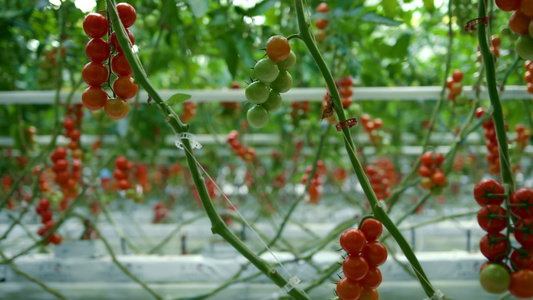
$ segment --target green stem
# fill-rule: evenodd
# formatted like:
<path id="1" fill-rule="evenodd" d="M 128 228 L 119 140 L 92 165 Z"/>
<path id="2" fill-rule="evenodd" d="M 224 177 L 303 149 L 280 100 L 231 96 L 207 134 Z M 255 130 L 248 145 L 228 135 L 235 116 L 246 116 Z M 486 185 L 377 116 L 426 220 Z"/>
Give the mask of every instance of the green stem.
<path id="1" fill-rule="evenodd" d="M 374 213 L 376 219 L 380 220 L 383 224 L 394 237 L 411 265 L 414 269 L 423 288 L 428 297 L 432 297 L 435 291 L 424 272 L 419 262 L 410 246 L 384 210 L 383 205 L 379 203 L 368 179 L 356 155 L 355 146 L 352 140 L 349 128 L 345 127 L 342 131 L 345 139 L 345 147 L 357 177 L 360 183 Z M 305 18 L 303 0 L 295 0 L 296 10 L 301 39 L 306 45 L 325 80 L 335 105 L 335 110 L 340 121 L 346 120 L 340 99 L 340 96 L 335 84 L 334 80 L 323 58 L 315 43 L 312 35 L 309 29 L 311 24 Z"/>
<path id="2" fill-rule="evenodd" d="M 499 151 L 501 174 L 503 182 L 507 185 L 506 190 L 507 195 L 513 194 L 514 188 L 514 181 L 508 151 L 508 145 L 502 106 L 499 96 L 496 79 L 496 72 L 494 62 L 494 57 L 489 48 L 485 26 L 479 26 L 478 31 L 478 39 L 486 70 L 486 78 L 491 104 L 494 110 L 492 115 L 494 122 Z M 485 0 L 480 0 L 478 7 L 478 14 L 480 18 L 486 16 L 486 5 Z"/>
<path id="3" fill-rule="evenodd" d="M 282 275 L 267 262 L 251 251 L 226 225 L 218 213 L 210 198 L 203 178 L 200 174 L 195 156 L 194 156 L 189 139 L 182 139 L 184 150 L 191 174 L 193 180 L 204 208 L 212 224 L 212 232 L 221 236 L 269 278 L 273 282 L 280 287 L 284 287 L 288 282 Z M 139 60 L 133 53 L 129 45 L 129 39 L 124 33 L 123 26 L 118 17 L 118 13 L 116 9 L 116 4 L 114 0 L 106 0 L 108 11 L 110 15 L 110 20 L 115 30 L 119 44 L 120 44 L 129 63 L 132 68 L 135 80 L 146 90 L 160 109 L 163 114 L 168 125 L 177 133 L 187 132 L 190 126 L 183 124 L 175 112 L 163 101 L 161 97 L 153 87 L 143 71 Z M 297 299 L 309 299 L 301 289 L 297 288 L 293 288 L 288 294 Z"/>

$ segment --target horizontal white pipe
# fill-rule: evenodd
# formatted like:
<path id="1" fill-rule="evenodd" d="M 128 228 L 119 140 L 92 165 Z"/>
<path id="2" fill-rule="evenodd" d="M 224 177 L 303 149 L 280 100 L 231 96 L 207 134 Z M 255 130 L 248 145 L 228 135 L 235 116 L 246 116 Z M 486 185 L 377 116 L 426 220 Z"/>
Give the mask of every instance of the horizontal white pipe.
<path id="1" fill-rule="evenodd" d="M 440 86 L 425 86 L 421 87 L 354 87 L 352 99 L 356 100 L 388 101 L 405 100 L 435 100 L 439 98 L 441 90 Z M 244 93 L 244 89 L 235 90 L 231 89 L 222 89 L 220 90 L 161 90 L 160 93 L 163 99 L 168 99 L 173 95 L 177 93 L 183 93 L 192 95 L 191 100 L 197 102 L 228 102 L 237 101 L 241 102 L 246 101 Z M 0 104 L 42 104 L 53 104 L 55 97 L 55 91 L 0 91 Z M 283 99 L 287 101 L 323 101 L 323 97 L 326 92 L 326 88 L 293 88 L 289 92 L 282 94 Z M 506 86 L 501 98 L 504 99 L 530 99 L 532 95 L 528 94 L 525 86 Z M 470 86 L 465 86 L 463 90 L 468 98 L 473 98 L 475 93 Z M 74 94 L 73 103 L 81 103 L 81 91 Z M 146 91 L 140 91 L 141 103 L 146 103 L 147 95 Z M 62 103 L 66 100 L 68 93 L 64 92 L 60 93 Z M 482 88 L 481 97 L 486 98 L 488 95 L 487 90 Z"/>

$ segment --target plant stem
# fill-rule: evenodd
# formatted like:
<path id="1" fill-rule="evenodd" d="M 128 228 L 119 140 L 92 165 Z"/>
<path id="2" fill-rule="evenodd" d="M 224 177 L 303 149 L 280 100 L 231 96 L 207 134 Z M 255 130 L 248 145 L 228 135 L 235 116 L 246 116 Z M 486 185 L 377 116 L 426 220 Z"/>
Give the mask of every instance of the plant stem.
<path id="1" fill-rule="evenodd" d="M 189 139 L 182 139 L 183 146 L 191 174 L 193 180 L 204 208 L 212 224 L 212 232 L 221 236 L 230 244 L 268 277 L 273 282 L 280 287 L 284 287 L 288 282 L 282 275 L 267 262 L 254 253 L 228 228 L 223 220 L 218 213 L 209 196 L 204 179 L 201 175 Z M 118 17 L 118 13 L 116 9 L 116 4 L 114 0 L 106 0 L 107 5 L 107 9 L 110 14 L 110 20 L 114 27 L 118 41 L 132 69 L 136 81 L 148 92 L 163 114 L 168 125 L 173 129 L 176 134 L 188 131 L 189 127 L 180 120 L 178 115 L 165 103 L 161 97 L 153 87 L 143 71 L 139 60 L 133 53 L 129 45 L 129 39 L 124 33 L 123 26 Z M 309 299 L 301 289 L 295 287 L 288 294 L 296 299 Z"/>
<path id="2" fill-rule="evenodd" d="M 487 38 L 485 26 L 479 26 L 478 31 L 478 39 L 486 70 L 486 78 L 491 104 L 494 110 L 492 115 L 494 122 L 499 152 L 501 173 L 502 179 L 506 187 L 506 194 L 511 195 L 514 190 L 514 181 L 508 151 L 508 145 L 502 106 L 499 96 L 496 79 L 496 75 L 493 55 L 490 51 Z M 486 17 L 486 5 L 485 0 L 480 0 L 478 7 L 478 18 Z"/>
<path id="3" fill-rule="evenodd" d="M 383 204 L 379 203 L 377 198 L 363 169 L 357 157 L 349 128 L 345 127 L 342 130 L 345 141 L 345 147 L 357 177 L 367 197 L 376 218 L 383 223 L 383 224 L 394 237 L 405 255 L 414 269 L 423 288 L 428 297 L 432 297 L 435 291 L 424 272 L 413 251 L 403 236 L 386 213 Z M 312 35 L 309 29 L 310 25 L 305 16 L 304 11 L 304 6 L 302 0 L 295 0 L 296 10 L 299 28 L 299 35 L 307 47 L 324 78 L 331 94 L 339 121 L 344 121 L 346 120 L 340 99 L 340 96 L 332 76 L 324 60 L 315 43 Z"/>

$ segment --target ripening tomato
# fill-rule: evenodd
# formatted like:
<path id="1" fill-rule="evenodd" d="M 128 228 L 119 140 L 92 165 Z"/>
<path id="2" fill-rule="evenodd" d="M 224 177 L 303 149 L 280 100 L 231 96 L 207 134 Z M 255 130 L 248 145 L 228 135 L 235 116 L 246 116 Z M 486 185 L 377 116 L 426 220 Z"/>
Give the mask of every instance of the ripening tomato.
<path id="1" fill-rule="evenodd" d="M 83 92 L 82 97 L 82 102 L 85 107 L 90 110 L 98 110 L 104 107 L 105 104 L 108 98 L 107 94 L 102 88 L 98 87 L 89 87 Z"/>
<path id="2" fill-rule="evenodd" d="M 336 289 L 337 295 L 340 299 L 341 300 L 358 300 L 362 292 L 361 287 L 357 281 L 353 281 L 349 279 L 346 277 L 342 278 L 341 278 L 337 284 Z"/>
<path id="3" fill-rule="evenodd" d="M 433 183 L 437 186 L 441 186 L 445 184 L 446 180 L 446 176 L 442 171 L 438 171 L 434 173 L 431 178 L 432 178 Z"/>
<path id="4" fill-rule="evenodd" d="M 124 119 L 122 118 L 126 117 L 129 112 L 129 104 L 125 99 L 121 98 L 111 98 L 106 101 L 104 108 L 104 111 L 108 117 L 109 117 L 115 120 Z"/>
<path id="5" fill-rule="evenodd" d="M 365 247 L 367 241 L 365 235 L 360 229 L 351 228 L 346 230 L 341 234 L 340 241 L 341 246 L 347 253 L 352 255 L 356 255 L 362 252 Z"/>
<path id="6" fill-rule="evenodd" d="M 118 170 L 127 171 L 128 169 L 128 163 L 127 159 L 123 156 L 120 156 L 116 158 L 115 163 L 116 168 L 120 169 Z"/>
<path id="7" fill-rule="evenodd" d="M 320 18 L 315 20 L 315 24 L 317 28 L 322 30 L 326 28 L 329 22 L 327 19 Z"/>
<path id="8" fill-rule="evenodd" d="M 131 68 L 124 54 L 119 52 L 114 56 L 113 57 L 111 61 L 111 67 L 113 72 L 120 77 L 121 76 L 128 76 L 132 74 L 133 73 Z"/>
<path id="9" fill-rule="evenodd" d="M 510 16 L 509 23 L 509 28 L 514 32 L 518 34 L 523 35 L 528 34 L 529 30 L 529 24 L 531 20 L 531 18 L 526 15 L 519 10 L 517 10 Z"/>
<path id="10" fill-rule="evenodd" d="M 457 83 L 461 82 L 464 76 L 463 72 L 460 70 L 457 69 L 453 72 L 452 76 L 452 80 Z"/>
<path id="11" fill-rule="evenodd" d="M 134 79 L 130 76 L 120 76 L 114 81 L 113 85 L 113 89 L 117 96 L 124 99 L 128 99 L 132 98 L 137 94 L 138 90 L 138 85 L 134 83 Z"/>
<path id="12" fill-rule="evenodd" d="M 94 38 L 100 38 L 106 35 L 108 31 L 109 25 L 108 21 L 103 15 L 95 13 L 89 13 L 85 18 L 83 22 L 83 28 L 85 32 L 89 37 Z"/>
<path id="13" fill-rule="evenodd" d="M 316 11 L 320 13 L 325 13 L 329 11 L 329 7 L 327 3 L 323 2 L 321 3 L 317 6 Z"/>
<path id="14" fill-rule="evenodd" d="M 281 62 L 289 56 L 290 52 L 290 46 L 288 41 L 284 36 L 276 35 L 269 38 L 266 45 L 266 49 L 267 55 L 272 61 L 277 62 Z"/>

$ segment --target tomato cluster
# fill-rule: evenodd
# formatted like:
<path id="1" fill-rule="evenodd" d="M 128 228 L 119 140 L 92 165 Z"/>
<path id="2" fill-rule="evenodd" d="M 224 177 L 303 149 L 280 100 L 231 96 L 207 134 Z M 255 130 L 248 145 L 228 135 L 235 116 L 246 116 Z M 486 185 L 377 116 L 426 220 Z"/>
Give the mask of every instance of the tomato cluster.
<path id="1" fill-rule="evenodd" d="M 232 130 L 228 135 L 227 140 L 235 154 L 245 161 L 249 163 L 253 162 L 256 156 L 256 152 L 255 149 L 241 144 L 239 140 L 239 132 L 235 130 Z"/>
<path id="2" fill-rule="evenodd" d="M 41 216 L 41 221 L 43 225 L 38 230 L 38 236 L 44 236 L 51 228 L 55 226 L 55 222 L 53 220 L 53 214 L 50 210 L 50 203 L 48 199 L 42 198 L 39 202 L 38 206 L 36 208 L 36 213 Z M 61 244 L 62 240 L 62 236 L 54 232 L 47 238 L 47 243 L 52 243 L 56 245 Z"/>
<path id="3" fill-rule="evenodd" d="M 449 101 L 453 102 L 458 105 L 463 105 L 467 103 L 468 99 L 464 93 L 462 93 L 463 89 L 462 83 L 464 76 L 463 72 L 459 70 L 455 70 L 452 75 L 452 77 L 448 78 L 446 83 L 446 87 L 448 90 L 448 95 L 447 97 Z"/>
<path id="4" fill-rule="evenodd" d="M 344 259 L 342 266 L 345 277 L 340 279 L 336 288 L 336 293 L 340 300 L 375 300 L 379 299 L 379 294 L 377 290 L 382 281 L 382 274 L 378 267 L 386 261 L 388 255 L 385 246 L 377 240 L 381 235 L 383 229 L 380 221 L 373 219 L 366 219 L 363 223 L 359 225 L 359 229 L 351 228 L 344 231 L 340 238 L 340 244 L 342 248 L 348 254 Z"/>
<path id="5" fill-rule="evenodd" d="M 197 115 L 197 105 L 195 102 L 189 101 L 184 103 L 184 107 L 182 115 L 180 115 L 180 119 L 184 122 L 188 122 Z"/>
<path id="6" fill-rule="evenodd" d="M 296 62 L 296 56 L 290 47 L 289 42 L 284 36 L 276 35 L 269 38 L 266 45 L 266 53 L 268 57 L 263 58 L 256 63 L 253 69 L 256 80 L 247 86 L 245 90 L 245 95 L 248 101 L 254 105 L 247 111 L 247 120 L 251 127 L 258 128 L 264 127 L 269 122 L 269 113 L 277 112 L 281 108 L 282 102 L 282 98 L 280 94 L 287 92 L 291 89 L 293 81 L 292 77 L 288 71 L 292 69 Z"/>
<path id="7" fill-rule="evenodd" d="M 78 149 L 71 151 L 72 161 L 70 173 L 68 169 L 70 164 L 67 158 L 67 149 L 63 147 L 57 147 L 50 157 L 53 162 L 52 170 L 55 174 L 54 182 L 61 187 L 62 192 L 65 197 L 62 202 L 60 209 L 65 211 L 68 206 L 68 198 L 75 198 L 78 194 L 79 191 L 78 186 L 78 182 L 81 178 L 82 163 L 80 157 L 76 155 Z"/>
<path id="8" fill-rule="evenodd" d="M 529 144 L 529 139 L 531 138 L 531 134 L 529 130 L 525 128 L 526 127 L 522 124 L 516 124 L 515 127 L 516 136 L 515 141 L 520 148 L 523 149 Z"/>
<path id="9" fill-rule="evenodd" d="M 326 37 L 326 34 L 325 29 L 329 23 L 328 19 L 322 18 L 318 18 L 316 19 L 315 20 L 315 25 L 318 29 L 318 31 L 315 36 L 316 40 L 320 42 L 324 41 Z M 316 11 L 318 13 L 320 13 L 325 14 L 329 12 L 329 7 L 327 3 L 323 2 L 317 6 Z"/>
<path id="10" fill-rule="evenodd" d="M 487 234 L 480 240 L 480 251 L 489 261 L 482 265 L 480 272 L 480 282 L 484 289 L 492 293 L 501 293 L 507 290 L 517 298 L 528 298 L 533 297 L 533 259 L 533 189 L 523 188 L 516 190 L 510 197 L 510 209 L 514 219 L 513 226 L 509 226 L 508 219 L 508 212 L 501 206 L 505 199 L 504 187 L 498 181 L 491 179 L 484 179 L 477 183 L 473 192 L 475 200 L 482 208 L 478 213 L 477 219 L 480 226 Z M 512 247 L 506 235 L 499 233 L 506 228 L 512 231 L 516 240 L 521 246 L 520 248 Z M 503 263 L 504 259 L 508 259 L 511 268 Z"/>
<path id="11" fill-rule="evenodd" d="M 499 58 L 500 55 L 499 48 L 501 44 L 501 38 L 496 35 L 492 35 L 491 40 L 491 44 L 490 51 L 494 54 L 495 58 Z M 481 63 L 483 59 L 480 47 L 478 44 L 477 49 L 477 61 Z"/>
<path id="12" fill-rule="evenodd" d="M 376 118 L 372 120 L 369 114 L 364 114 L 360 116 L 360 121 L 363 126 L 364 129 L 369 135 L 370 142 L 375 145 L 380 144 L 384 136 L 384 132 L 381 130 L 383 126 L 383 122 L 381 118 Z"/>
<path id="13" fill-rule="evenodd" d="M 533 59 L 533 22 L 533 1 L 529 0 L 495 0 L 496 4 L 502 11 L 513 11 L 509 20 L 509 28 L 514 32 L 521 35 L 517 42 L 516 47 L 517 53 L 524 59 Z"/>
<path id="14" fill-rule="evenodd" d="M 134 97 L 137 93 L 138 87 L 131 76 L 133 72 L 117 40 L 115 31 L 108 35 L 106 42 L 102 39 L 110 30 L 110 25 L 107 19 L 103 15 L 96 13 L 90 13 L 85 18 L 83 22 L 83 27 L 86 34 L 92 38 L 86 45 L 86 53 L 91 62 L 86 65 L 82 71 L 82 76 L 84 80 L 89 86 L 82 94 L 82 102 L 87 109 L 94 110 L 98 110 L 104 108 L 105 113 L 111 118 L 117 120 L 124 118 L 129 112 L 129 104 L 126 100 Z M 121 21 L 125 28 L 132 26 L 136 19 L 136 11 L 129 3 L 120 3 L 116 7 Z M 113 83 L 113 92 L 118 96 L 115 98 L 109 98 L 105 90 L 101 88 L 110 78 L 110 72 L 109 67 L 117 77 Z M 135 38 L 129 29 L 125 29 L 132 46 L 135 42 Z M 110 59 L 112 53 L 110 45 L 116 54 Z M 107 66 L 103 64 L 107 60 Z"/>
<path id="15" fill-rule="evenodd" d="M 387 157 L 382 159 L 378 160 L 373 164 L 371 164 L 365 167 L 365 172 L 367 175 L 378 200 L 383 200 L 388 198 L 392 194 L 391 189 L 392 185 L 395 180 L 395 176 L 394 165 Z"/>
<path id="16" fill-rule="evenodd" d="M 419 173 L 422 177 L 420 184 L 424 189 L 430 189 L 443 187 L 446 183 L 446 176 L 440 166 L 444 163 L 445 157 L 439 153 L 435 154 L 429 151 L 422 154 L 421 161 L 421 165 L 418 170 Z"/>
<path id="17" fill-rule="evenodd" d="M 527 89 L 528 93 L 533 94 L 533 61 L 529 60 L 527 60 L 524 65 L 526 72 L 525 72 L 523 77 L 527 84 Z"/>
<path id="18" fill-rule="evenodd" d="M 241 108 L 241 106 L 239 102 L 222 102 L 221 104 L 223 108 L 222 115 L 227 116 L 236 116 Z M 231 88 L 234 89 L 240 89 L 240 86 L 238 82 L 233 82 Z"/>
<path id="19" fill-rule="evenodd" d="M 322 186 L 323 182 L 322 177 L 326 175 L 327 171 L 323 162 L 320 159 L 317 163 L 317 169 L 314 175 L 311 179 L 310 185 L 308 191 L 308 197 L 306 197 L 305 202 L 312 204 L 318 204 L 320 199 L 322 195 L 323 188 Z M 300 182 L 303 184 L 307 184 L 310 175 L 312 170 L 312 166 L 308 166 L 305 171 L 304 175 L 302 177 Z"/>
<path id="20" fill-rule="evenodd" d="M 484 129 L 484 135 L 487 140 L 486 143 L 486 147 L 489 153 L 488 153 L 486 158 L 489 165 L 489 169 L 490 173 L 495 174 L 499 174 L 501 169 L 499 153 L 498 142 L 496 135 L 495 127 L 492 118 L 485 121 L 482 125 Z M 476 111 L 476 117 L 481 118 L 485 112 L 483 108 L 478 108 Z M 507 131 L 507 122 L 505 125 Z"/>
<path id="21" fill-rule="evenodd" d="M 159 223 L 166 218 L 167 218 L 170 211 L 170 208 L 167 206 L 162 202 L 157 202 L 154 206 L 154 216 L 153 223 L 155 224 Z"/>

